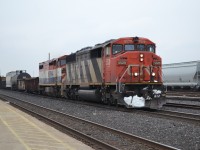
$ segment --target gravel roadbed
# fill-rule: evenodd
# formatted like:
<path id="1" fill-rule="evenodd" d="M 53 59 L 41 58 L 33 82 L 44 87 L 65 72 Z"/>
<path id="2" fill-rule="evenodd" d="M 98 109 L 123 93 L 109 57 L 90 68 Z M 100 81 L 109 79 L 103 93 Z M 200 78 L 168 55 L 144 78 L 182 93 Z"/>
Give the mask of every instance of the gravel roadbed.
<path id="1" fill-rule="evenodd" d="M 66 101 L 62 101 L 54 99 L 43 98 L 32 96 L 25 95 L 21 93 L 17 93 L 9 91 L 0 90 L 0 93 L 5 94 L 19 98 L 30 102 L 63 112 L 72 115 L 92 121 L 101 124 L 120 130 L 149 139 L 155 141 L 181 149 L 190 150 L 196 150 L 200 149 L 200 126 L 190 123 L 173 120 L 169 120 L 164 118 L 160 118 L 155 116 L 153 117 L 147 113 L 145 114 L 137 113 L 130 113 L 110 110 L 96 107 L 92 106 L 89 106 L 73 103 Z"/>

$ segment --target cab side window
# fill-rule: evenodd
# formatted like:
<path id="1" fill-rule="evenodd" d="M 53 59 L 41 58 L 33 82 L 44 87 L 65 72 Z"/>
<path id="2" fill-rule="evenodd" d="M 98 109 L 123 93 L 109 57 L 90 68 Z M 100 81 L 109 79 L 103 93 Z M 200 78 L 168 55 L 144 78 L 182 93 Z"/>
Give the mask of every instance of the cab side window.
<path id="1" fill-rule="evenodd" d="M 114 44 L 112 47 L 112 54 L 114 55 L 122 51 L 123 49 L 123 45 L 119 44 Z"/>

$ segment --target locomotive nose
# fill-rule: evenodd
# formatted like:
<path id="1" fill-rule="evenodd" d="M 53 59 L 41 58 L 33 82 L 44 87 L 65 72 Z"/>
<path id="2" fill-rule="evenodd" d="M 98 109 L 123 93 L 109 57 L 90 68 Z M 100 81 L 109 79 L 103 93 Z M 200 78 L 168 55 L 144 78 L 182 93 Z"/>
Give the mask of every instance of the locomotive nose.
<path id="1" fill-rule="evenodd" d="M 130 81 L 131 82 L 145 83 L 150 82 L 162 82 L 161 79 L 162 77 L 160 72 L 161 70 L 161 61 L 160 57 L 155 56 L 155 54 L 148 52 L 141 52 L 133 56 L 128 56 L 128 63 L 126 64 L 128 68 L 127 74 L 129 75 Z"/>

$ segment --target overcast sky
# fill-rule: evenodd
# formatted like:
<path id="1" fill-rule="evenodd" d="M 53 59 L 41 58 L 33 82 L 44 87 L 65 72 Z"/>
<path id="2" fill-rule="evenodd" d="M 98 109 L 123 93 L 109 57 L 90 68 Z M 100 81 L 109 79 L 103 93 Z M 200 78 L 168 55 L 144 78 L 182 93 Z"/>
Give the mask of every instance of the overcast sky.
<path id="1" fill-rule="evenodd" d="M 163 63 L 169 63 L 191 61 L 200 60 L 200 0 L 70 0 L 0 0 L 0 74 L 5 76 L 7 72 L 21 69 L 25 70 L 33 76 L 38 76 L 38 63 L 48 59 L 48 53 L 51 52 L 51 58 L 71 53 L 84 47 L 88 46 L 92 46 L 110 39 L 114 39 L 122 37 L 131 37 L 135 36 L 148 38 L 157 44 L 157 54 L 163 58 Z"/>

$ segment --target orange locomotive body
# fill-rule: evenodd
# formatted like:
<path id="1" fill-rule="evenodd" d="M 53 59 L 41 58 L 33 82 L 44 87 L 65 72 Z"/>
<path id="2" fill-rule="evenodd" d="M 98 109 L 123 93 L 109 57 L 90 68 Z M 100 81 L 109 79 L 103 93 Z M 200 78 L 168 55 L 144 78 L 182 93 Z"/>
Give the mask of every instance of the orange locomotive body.
<path id="1" fill-rule="evenodd" d="M 105 42 L 101 44 L 98 44 L 93 47 L 88 47 L 66 57 L 66 94 L 69 98 L 78 99 L 83 99 L 103 102 L 103 103 L 124 105 L 129 108 L 132 107 L 137 107 L 160 108 L 165 102 L 165 94 L 163 89 L 162 76 L 162 61 L 160 57 L 156 53 L 156 48 L 155 43 L 145 38 L 133 37 L 126 38 L 122 38 L 114 40 L 110 40 Z"/>

